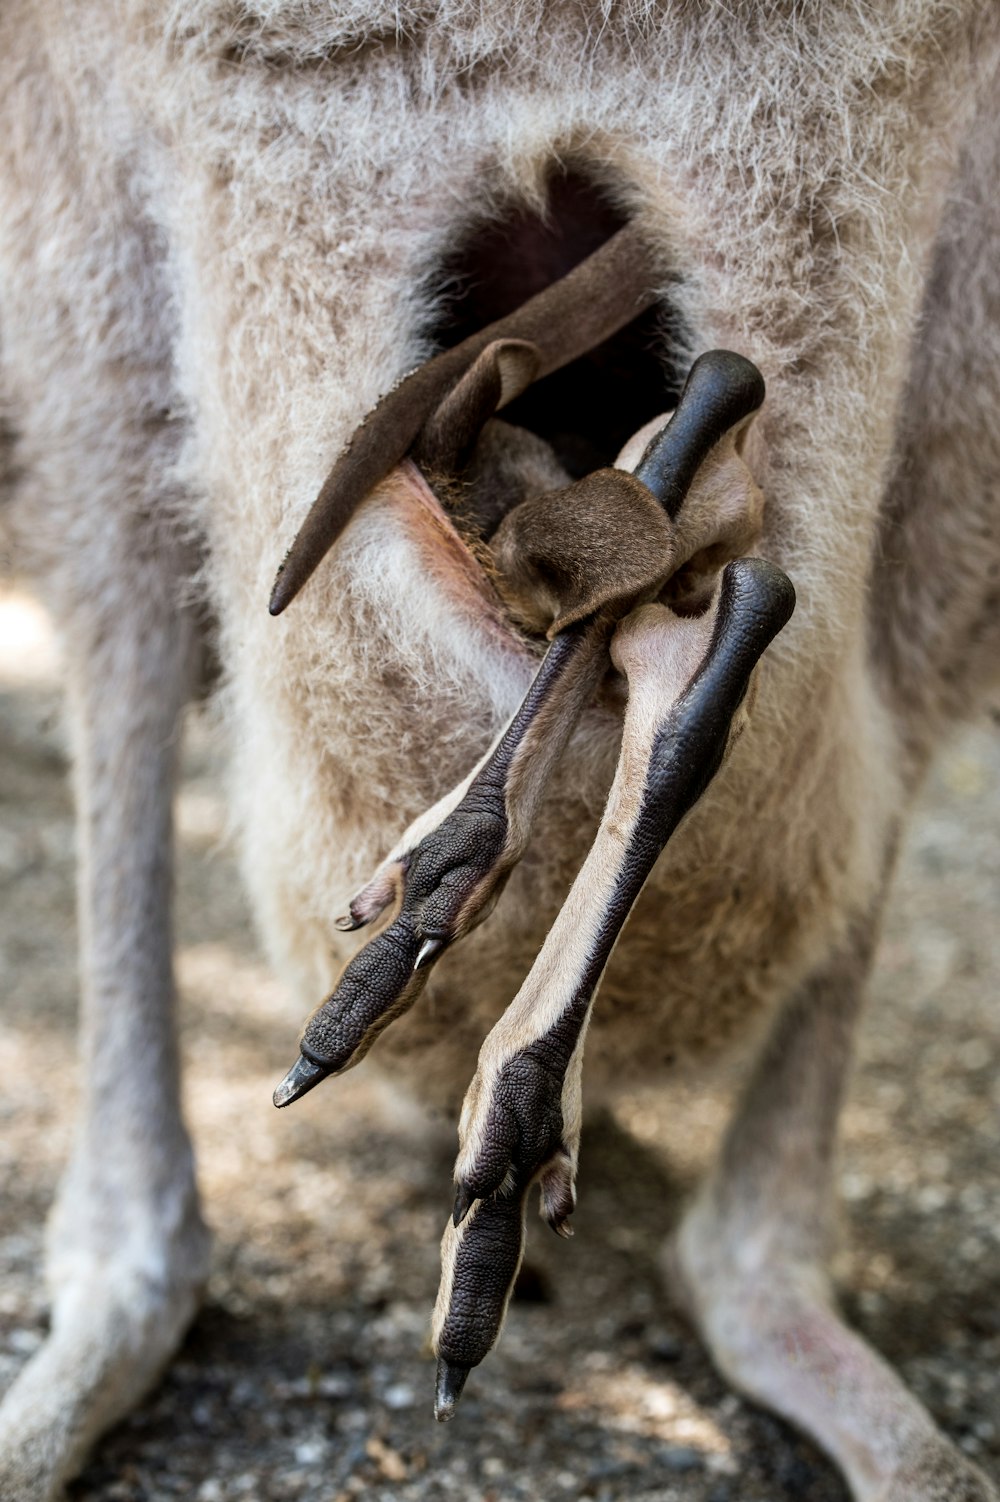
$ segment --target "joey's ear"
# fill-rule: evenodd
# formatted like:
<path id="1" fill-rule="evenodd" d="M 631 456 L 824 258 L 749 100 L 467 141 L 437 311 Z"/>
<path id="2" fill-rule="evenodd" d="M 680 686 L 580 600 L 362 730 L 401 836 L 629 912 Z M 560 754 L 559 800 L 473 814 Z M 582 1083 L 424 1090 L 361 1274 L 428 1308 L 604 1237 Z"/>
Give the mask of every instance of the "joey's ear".
<path id="1" fill-rule="evenodd" d="M 491 548 L 497 572 L 496 585 L 512 614 L 526 629 L 546 634 L 550 639 L 573 623 L 604 609 L 620 616 L 636 599 L 652 593 L 669 576 L 675 560 L 674 527 L 647 487 L 626 471 L 602 468 L 567 487 L 522 502 L 505 517 L 492 539 Z"/>
<path id="2" fill-rule="evenodd" d="M 415 369 L 382 399 L 358 429 L 332 469 L 279 570 L 270 601 L 271 614 L 279 614 L 303 586 L 347 524 L 361 500 L 408 453 L 428 421 L 483 352 L 497 341 L 533 344 L 539 352 L 536 379 L 557 370 L 604 341 L 655 302 L 656 269 L 636 226 L 630 223 L 572 271 L 514 311 Z M 499 357 L 500 379 L 504 382 L 503 357 Z"/>
<path id="3" fill-rule="evenodd" d="M 414 444 L 413 457 L 423 470 L 448 473 L 464 468 L 483 426 L 494 413 L 521 394 L 534 380 L 541 363 L 541 352 L 529 341 L 508 339 L 494 341 L 483 350 L 425 423 Z"/>

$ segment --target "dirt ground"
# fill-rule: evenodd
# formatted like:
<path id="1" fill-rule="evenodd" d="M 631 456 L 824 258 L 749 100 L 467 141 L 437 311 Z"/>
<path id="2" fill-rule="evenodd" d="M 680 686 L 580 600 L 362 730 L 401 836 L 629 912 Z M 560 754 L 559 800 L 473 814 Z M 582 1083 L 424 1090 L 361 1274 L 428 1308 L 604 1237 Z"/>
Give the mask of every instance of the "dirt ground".
<path id="1" fill-rule="evenodd" d="M 715 1374 L 692 1334 L 670 1313 L 657 1272 L 658 1251 L 724 1120 L 730 1084 L 725 1072 L 663 1092 L 631 1093 L 586 1133 L 575 1239 L 567 1245 L 533 1226 L 528 1250 L 535 1277 L 512 1311 L 501 1348 L 473 1377 L 455 1423 L 438 1428 L 431 1417 L 433 1369 L 425 1338 L 437 1280 L 437 1244 L 448 1205 L 454 1126 L 426 1120 L 368 1065 L 279 1115 L 269 1094 L 293 1056 L 300 1017 L 256 950 L 225 830 L 212 731 L 192 716 L 180 802 L 179 949 L 186 1100 L 216 1252 L 207 1304 L 160 1388 L 103 1443 L 70 1493 L 75 1502 L 157 1502 L 167 1498 L 403 1502 L 593 1499 L 597 1502 L 843 1502 L 845 1491 L 825 1459 L 788 1428 L 735 1397 Z M 988 722 L 965 733 L 943 758 L 911 830 L 884 941 L 845 1126 L 843 1246 L 836 1270 L 848 1315 L 895 1365 L 955 1440 L 1000 1482 L 1000 819 L 1000 735 Z M 0 1389 L 43 1339 L 47 1312 L 40 1264 L 43 1224 L 73 1127 L 75 966 L 72 817 L 50 632 L 32 597 L 11 585 L 0 596 L 0 1299 Z"/>

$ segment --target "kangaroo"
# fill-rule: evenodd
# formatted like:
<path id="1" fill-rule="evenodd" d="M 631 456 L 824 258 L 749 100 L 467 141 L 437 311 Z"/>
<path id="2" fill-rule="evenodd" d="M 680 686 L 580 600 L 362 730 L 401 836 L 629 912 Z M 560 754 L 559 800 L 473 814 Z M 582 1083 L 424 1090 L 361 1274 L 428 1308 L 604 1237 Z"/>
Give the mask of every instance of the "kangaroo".
<path id="1" fill-rule="evenodd" d="M 587 1090 L 657 1074 L 667 1057 L 717 1050 L 752 1025 L 768 1031 L 715 1165 L 672 1241 L 674 1283 L 720 1369 L 734 1385 L 815 1437 L 862 1502 L 998 1497 L 834 1306 L 826 1271 L 836 1129 L 859 1011 L 902 821 L 937 744 L 997 679 L 1000 342 L 996 262 L 1000 14 L 977 0 L 891 0 L 883 6 L 683 3 L 327 5 L 177 0 L 169 6 L 9 0 L 0 17 L 0 340 L 5 527 L 44 591 L 63 635 L 79 815 L 83 1082 L 80 1128 L 50 1226 L 51 1334 L 0 1405 L 0 1498 L 55 1499 L 95 1441 L 157 1380 L 198 1306 L 209 1254 L 179 1102 L 170 925 L 171 803 L 178 719 L 212 655 L 231 746 L 229 782 L 248 886 L 270 954 L 323 1026 L 339 1017 L 362 921 L 406 899 L 402 858 L 447 817 L 442 806 L 515 725 L 567 657 L 592 674 L 546 721 L 527 840 L 498 854 L 502 895 L 483 925 L 422 932 L 406 977 L 436 965 L 433 1017 L 408 979 L 340 1056 L 308 1030 L 279 1101 L 318 1085 L 364 1048 L 457 1112 L 470 1080 L 437 1318 L 441 1417 L 495 1335 L 518 1247 L 483 1154 L 500 1077 L 554 1004 L 545 936 L 554 932 L 578 983 L 588 967 L 571 943 L 617 904 L 629 918 L 561 1056 L 561 1128 L 517 1162 L 516 1207 L 540 1173 L 546 1214 L 561 1229 L 571 1208 L 582 1031 L 588 1031 Z M 761 658 L 718 680 L 727 715 L 703 756 L 716 775 L 660 809 L 673 837 L 626 900 L 606 857 L 611 824 L 636 832 L 634 789 L 675 711 L 758 586 L 771 592 L 774 635 L 792 606 L 779 575 L 795 586 L 796 610 Z M 654 461 L 684 428 L 686 372 L 707 351 L 727 351 L 761 371 L 768 390 L 650 489 Z M 606 526 L 572 579 L 536 551 L 539 537 L 568 557 L 587 484 L 645 532 Z M 455 1299 L 497 1225 L 506 1249 L 482 1329 Z M 591 656 L 569 647 L 615 598 Z M 533 1099 L 528 1122 L 556 1121 L 552 1098 Z M 593 291 L 593 258 L 616 267 Z M 619 574 L 600 568 L 618 540 Z"/>

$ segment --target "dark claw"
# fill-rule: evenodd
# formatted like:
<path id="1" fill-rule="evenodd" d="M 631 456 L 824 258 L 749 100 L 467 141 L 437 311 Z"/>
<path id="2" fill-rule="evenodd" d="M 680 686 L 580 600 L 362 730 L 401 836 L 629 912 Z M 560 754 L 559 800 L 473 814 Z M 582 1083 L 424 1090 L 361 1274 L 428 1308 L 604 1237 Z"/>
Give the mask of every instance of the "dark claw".
<path id="1" fill-rule="evenodd" d="M 442 1358 L 438 1360 L 436 1383 L 435 1408 L 435 1417 L 438 1422 L 446 1422 L 452 1418 L 470 1372 L 471 1368 L 452 1364 Z"/>
<path id="2" fill-rule="evenodd" d="M 453 1223 L 456 1228 L 462 1223 L 477 1198 L 476 1194 L 463 1184 L 458 1186 L 456 1194 L 453 1212 Z"/>
<path id="3" fill-rule="evenodd" d="M 434 962 L 447 946 L 448 941 L 443 938 L 434 937 L 423 940 L 414 962 L 413 969 L 417 971 Z"/>
<path id="4" fill-rule="evenodd" d="M 301 1098 L 324 1079 L 329 1071 L 300 1054 L 300 1056 L 273 1093 L 273 1102 L 276 1107 L 281 1108 Z"/>

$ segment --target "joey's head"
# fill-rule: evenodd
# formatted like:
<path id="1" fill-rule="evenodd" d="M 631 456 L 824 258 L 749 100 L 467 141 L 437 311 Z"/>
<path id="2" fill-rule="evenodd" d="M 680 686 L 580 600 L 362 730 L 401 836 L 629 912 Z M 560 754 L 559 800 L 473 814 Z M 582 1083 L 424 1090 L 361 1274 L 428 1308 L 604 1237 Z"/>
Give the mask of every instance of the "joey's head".
<path id="1" fill-rule="evenodd" d="M 650 354 L 664 273 L 650 254 L 638 222 L 623 223 L 588 256 L 525 301 L 478 327 L 454 318 L 449 332 L 465 335 L 413 371 L 380 402 L 338 459 L 279 572 L 270 606 L 275 614 L 287 606 L 374 488 L 391 493 L 418 543 L 420 563 L 439 585 L 486 609 L 522 650 L 531 638 L 540 643 L 609 602 L 617 608 L 663 592 L 678 609 L 704 609 L 724 562 L 753 548 L 761 525 L 762 499 L 747 465 L 746 439 L 764 391 L 759 376 L 745 360 L 718 352 L 695 364 L 676 417 L 662 411 L 676 391 L 671 374 Z M 480 311 L 485 319 L 496 310 L 487 299 Z"/>

